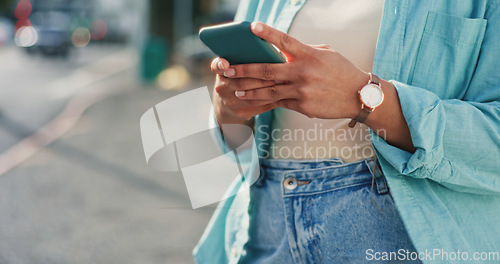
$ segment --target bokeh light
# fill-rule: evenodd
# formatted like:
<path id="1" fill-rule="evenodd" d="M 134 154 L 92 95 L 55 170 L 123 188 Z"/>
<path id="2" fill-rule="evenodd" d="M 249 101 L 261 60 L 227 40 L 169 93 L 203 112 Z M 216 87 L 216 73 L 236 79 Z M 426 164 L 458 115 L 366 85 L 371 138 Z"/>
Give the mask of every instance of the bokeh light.
<path id="1" fill-rule="evenodd" d="M 20 19 L 16 22 L 15 26 L 15 30 L 16 32 L 21 28 L 23 27 L 32 26 L 32 24 L 30 20 L 28 19 Z"/>
<path id="2" fill-rule="evenodd" d="M 190 75 L 186 68 L 182 66 L 178 65 L 174 65 L 162 71 L 159 75 L 157 81 L 159 87 L 164 90 L 171 90 L 180 89 L 186 86 L 190 81 Z"/>
<path id="3" fill-rule="evenodd" d="M 107 32 L 107 24 L 102 20 L 96 20 L 90 25 L 90 29 L 91 35 L 92 40 L 101 40 L 106 36 Z"/>
<path id="4" fill-rule="evenodd" d="M 32 11 L 32 6 L 29 0 L 21 0 L 16 7 L 14 11 L 14 14 L 17 19 L 25 19 L 29 17 Z"/>
<path id="5" fill-rule="evenodd" d="M 88 28 L 82 27 L 78 27 L 80 28 L 75 29 L 72 35 L 72 42 L 75 47 L 80 48 L 86 47 L 90 42 L 91 40 L 91 34 Z"/>
<path id="6" fill-rule="evenodd" d="M 15 43 L 17 46 L 24 47 L 31 47 L 35 45 L 38 41 L 39 36 L 37 31 L 34 27 L 30 26 L 23 26 L 16 31 L 15 36 Z"/>

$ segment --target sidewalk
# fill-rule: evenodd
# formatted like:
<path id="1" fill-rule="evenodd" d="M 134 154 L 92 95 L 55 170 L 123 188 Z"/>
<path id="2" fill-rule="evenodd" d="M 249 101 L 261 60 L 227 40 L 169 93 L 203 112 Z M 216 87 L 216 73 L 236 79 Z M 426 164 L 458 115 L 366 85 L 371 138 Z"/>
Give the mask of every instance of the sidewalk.
<path id="1" fill-rule="evenodd" d="M 191 251 L 202 233 L 213 211 L 213 206 L 192 211 L 183 177 L 177 173 L 162 173 L 151 170 L 146 165 L 140 138 L 139 121 L 142 114 L 152 106 L 182 91 L 161 91 L 149 88 L 141 88 L 133 80 L 134 72 L 126 71 L 98 84 L 116 86 L 113 93 L 86 110 L 76 124 L 70 131 L 37 153 L 21 165 L 0 176 L 0 253 L 0 263 L 49 263 L 53 264 L 106 263 L 192 263 Z"/>

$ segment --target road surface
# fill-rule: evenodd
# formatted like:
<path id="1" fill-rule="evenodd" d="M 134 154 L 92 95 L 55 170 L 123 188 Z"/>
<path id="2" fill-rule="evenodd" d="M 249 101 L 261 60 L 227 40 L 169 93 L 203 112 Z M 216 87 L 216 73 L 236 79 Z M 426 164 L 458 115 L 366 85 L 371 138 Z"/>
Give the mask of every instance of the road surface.
<path id="1" fill-rule="evenodd" d="M 74 126 L 62 136 L 39 150 L 23 162 L 0 175 L 0 264 L 131 263 L 151 264 L 162 263 L 192 263 L 191 251 L 202 233 L 213 211 L 214 206 L 192 210 L 183 179 L 180 174 L 155 172 L 146 166 L 141 145 L 139 122 L 140 116 L 153 105 L 182 91 L 161 91 L 150 87 L 144 88 L 136 80 L 137 58 L 126 49 L 114 47 L 97 47 L 82 52 L 81 56 L 70 62 L 38 59 L 33 60 L 16 50 L 0 50 L 0 106 L 3 115 L 0 119 L 0 152 L 4 153 L 57 117 L 70 101 L 82 95 L 98 94 L 96 102 L 85 110 Z"/>

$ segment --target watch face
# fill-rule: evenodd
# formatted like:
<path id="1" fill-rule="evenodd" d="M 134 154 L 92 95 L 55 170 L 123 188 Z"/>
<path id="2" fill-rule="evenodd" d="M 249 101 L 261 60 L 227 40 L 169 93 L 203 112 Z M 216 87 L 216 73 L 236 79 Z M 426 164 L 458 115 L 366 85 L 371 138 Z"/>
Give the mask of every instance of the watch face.
<path id="1" fill-rule="evenodd" d="M 381 89 L 378 85 L 373 84 L 369 84 L 365 86 L 360 90 L 360 98 L 363 104 L 368 107 L 370 108 L 374 108 L 378 106 L 383 102 L 384 96 L 384 95 Z"/>

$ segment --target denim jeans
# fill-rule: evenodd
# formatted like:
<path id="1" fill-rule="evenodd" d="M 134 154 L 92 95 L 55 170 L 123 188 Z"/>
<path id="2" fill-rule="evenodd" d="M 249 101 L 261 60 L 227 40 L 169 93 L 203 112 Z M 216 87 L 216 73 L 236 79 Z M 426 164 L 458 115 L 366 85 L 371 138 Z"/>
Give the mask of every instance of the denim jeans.
<path id="1" fill-rule="evenodd" d="M 345 164 L 339 159 L 314 161 L 292 160 L 278 160 L 266 159 L 261 162 L 261 176 L 256 184 L 251 187 L 249 242 L 245 245 L 244 254 L 239 263 L 257 263 L 264 264 L 297 263 L 415 263 L 402 258 L 415 256 L 415 250 L 399 216 L 383 176 L 377 172 L 373 178 L 374 182 L 372 187 L 372 177 L 373 159 Z"/>

